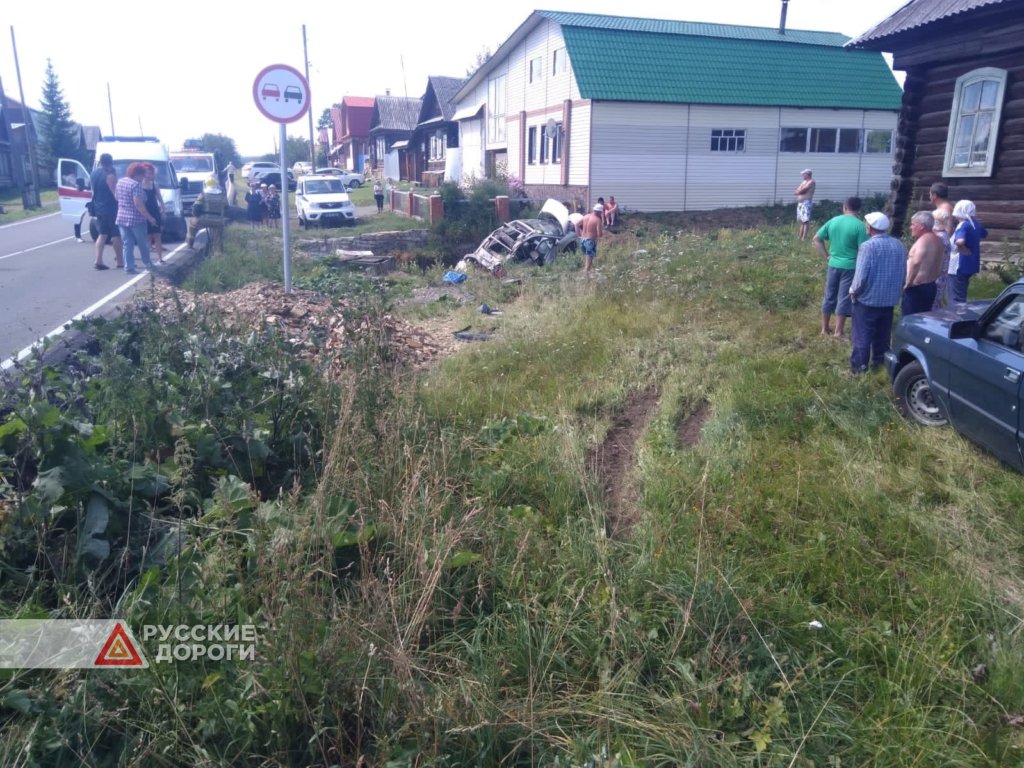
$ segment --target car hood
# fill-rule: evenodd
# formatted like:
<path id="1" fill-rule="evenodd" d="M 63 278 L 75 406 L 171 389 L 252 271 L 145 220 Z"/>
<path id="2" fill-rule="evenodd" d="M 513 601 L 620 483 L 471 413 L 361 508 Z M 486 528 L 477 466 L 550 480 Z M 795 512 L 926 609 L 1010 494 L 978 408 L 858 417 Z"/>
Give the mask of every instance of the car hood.
<path id="1" fill-rule="evenodd" d="M 981 300 L 958 304 L 953 304 L 943 309 L 909 315 L 900 319 L 899 326 L 905 331 L 917 330 L 947 335 L 950 326 L 955 322 L 978 319 L 993 301 L 991 300 Z"/>
<path id="2" fill-rule="evenodd" d="M 567 228 L 570 220 L 570 215 L 565 205 L 554 199 L 548 199 L 545 203 L 541 210 L 541 214 L 547 214 L 554 218 L 558 222 L 561 227 L 563 232 L 568 232 Z"/>
<path id="3" fill-rule="evenodd" d="M 311 203 L 343 203 L 350 202 L 350 196 L 346 193 L 328 193 L 330 194 L 301 195 L 302 199 Z"/>

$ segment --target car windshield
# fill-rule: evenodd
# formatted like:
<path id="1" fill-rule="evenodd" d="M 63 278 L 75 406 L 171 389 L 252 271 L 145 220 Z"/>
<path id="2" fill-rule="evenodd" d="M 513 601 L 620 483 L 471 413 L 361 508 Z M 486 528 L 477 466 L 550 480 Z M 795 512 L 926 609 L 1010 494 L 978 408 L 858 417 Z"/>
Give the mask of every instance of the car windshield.
<path id="1" fill-rule="evenodd" d="M 150 161 L 156 170 L 155 180 L 157 185 L 163 188 L 173 188 L 177 186 L 175 181 L 172 181 L 170 165 L 167 161 Z M 136 160 L 115 160 L 113 164 L 117 179 L 123 178 L 127 173 L 127 169 L 133 162 L 144 162 Z"/>
<path id="2" fill-rule="evenodd" d="M 345 189 L 340 180 L 328 179 L 330 180 L 311 180 L 306 182 L 305 190 L 307 195 L 325 194 L 340 193 L 344 193 Z"/>
<path id="3" fill-rule="evenodd" d="M 172 162 L 177 173 L 212 172 L 213 168 L 212 159 L 208 157 L 181 155 L 183 156 L 172 156 Z"/>

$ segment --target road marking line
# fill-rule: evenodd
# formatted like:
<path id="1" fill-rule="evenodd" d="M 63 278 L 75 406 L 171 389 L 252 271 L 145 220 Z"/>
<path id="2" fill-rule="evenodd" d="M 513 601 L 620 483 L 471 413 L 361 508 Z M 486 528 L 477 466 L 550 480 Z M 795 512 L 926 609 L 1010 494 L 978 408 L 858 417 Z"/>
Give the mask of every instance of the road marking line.
<path id="1" fill-rule="evenodd" d="M 14 256 L 19 255 L 52 245 L 75 239 L 72 235 L 52 242 L 16 252 L 0 256 L 0 261 Z"/>
<path id="2" fill-rule="evenodd" d="M 22 350 L 15 357 L 4 361 L 0 366 L 0 371 L 6 370 L 30 355 L 36 347 L 42 344 L 47 339 L 62 335 L 70 324 L 91 314 L 151 274 L 145 272 L 138 275 L 92 305 L 70 319 L 62 323 L 44 336 Z M 180 251 L 187 246 L 183 243 L 166 256 L 164 261 L 169 261 Z"/>
<path id="3" fill-rule="evenodd" d="M 60 215 L 60 210 L 54 213 L 30 217 L 20 221 L 0 226 L 0 229 L 4 229 L 49 218 L 53 216 Z"/>

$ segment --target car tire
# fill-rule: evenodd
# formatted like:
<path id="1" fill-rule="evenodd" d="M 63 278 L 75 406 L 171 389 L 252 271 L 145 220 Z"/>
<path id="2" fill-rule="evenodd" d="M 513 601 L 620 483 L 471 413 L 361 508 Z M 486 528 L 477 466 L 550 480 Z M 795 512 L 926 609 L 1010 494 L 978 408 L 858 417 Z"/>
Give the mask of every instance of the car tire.
<path id="1" fill-rule="evenodd" d="M 933 397 L 927 377 L 921 364 L 915 360 L 902 368 L 894 379 L 893 390 L 894 401 L 898 410 L 903 417 L 925 427 L 938 427 L 948 425 L 948 419 L 941 406 Z"/>
<path id="2" fill-rule="evenodd" d="M 352 189 L 357 189 L 361 187 L 362 183 L 357 180 L 354 180 L 350 183 L 349 188 Z"/>

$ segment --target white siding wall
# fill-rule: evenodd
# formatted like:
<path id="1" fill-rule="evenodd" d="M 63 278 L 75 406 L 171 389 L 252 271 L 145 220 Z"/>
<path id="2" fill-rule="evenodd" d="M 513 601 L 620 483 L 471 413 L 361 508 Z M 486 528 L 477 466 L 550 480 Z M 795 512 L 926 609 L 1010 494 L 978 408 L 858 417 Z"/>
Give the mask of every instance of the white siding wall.
<path id="1" fill-rule="evenodd" d="M 647 103 L 599 102 L 592 104 L 591 170 L 591 203 L 601 196 L 613 195 L 621 206 L 637 210 L 683 210 L 686 169 L 687 105 L 670 105 Z"/>
<path id="2" fill-rule="evenodd" d="M 816 199 L 841 200 L 852 194 L 866 195 L 888 190 L 893 155 L 867 154 L 779 153 L 779 127 L 830 128 L 895 128 L 897 113 L 859 110 L 831 110 L 612 102 L 597 102 L 592 105 L 591 200 L 612 195 L 625 207 L 641 210 L 706 210 L 721 207 L 759 205 L 774 202 L 792 203 L 802 169 L 811 168 L 817 181 Z M 711 130 L 716 129 L 745 129 L 745 150 L 741 155 L 711 152 Z"/>
<path id="3" fill-rule="evenodd" d="M 591 105 L 581 105 L 572 107 L 571 118 L 569 184 L 575 186 L 585 186 L 589 184 L 590 174 L 591 110 Z"/>
<path id="4" fill-rule="evenodd" d="M 484 152 L 483 148 L 485 127 L 483 117 L 474 119 L 460 121 L 459 127 L 460 131 L 459 139 L 462 156 L 462 172 L 464 177 L 471 176 L 478 178 L 484 178 Z"/>
<path id="5" fill-rule="evenodd" d="M 519 150 L 520 152 L 519 139 L 520 121 L 517 115 L 516 118 L 507 122 L 507 136 L 508 140 L 507 147 L 507 171 L 509 174 L 518 175 L 519 165 Z"/>

